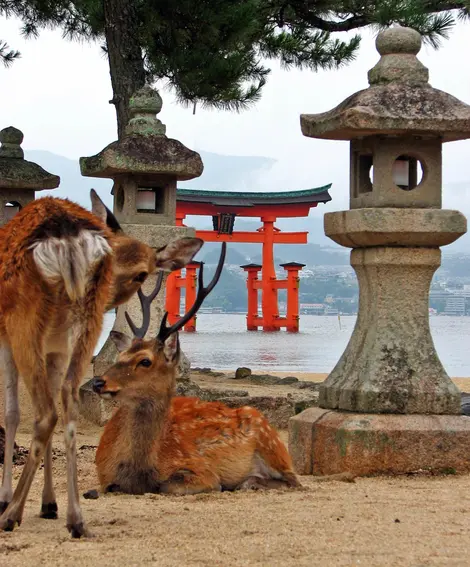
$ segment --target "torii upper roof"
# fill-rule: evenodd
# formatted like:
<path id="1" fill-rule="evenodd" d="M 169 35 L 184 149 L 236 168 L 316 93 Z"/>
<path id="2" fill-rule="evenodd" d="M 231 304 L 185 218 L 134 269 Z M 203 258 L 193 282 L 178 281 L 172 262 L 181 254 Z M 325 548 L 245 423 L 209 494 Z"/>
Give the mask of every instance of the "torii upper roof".
<path id="1" fill-rule="evenodd" d="M 320 203 L 326 203 L 332 200 L 328 191 L 332 184 L 320 187 L 303 190 L 275 192 L 247 192 L 213 191 L 186 189 L 177 188 L 177 210 L 186 214 L 216 214 L 222 212 L 231 212 L 241 216 L 258 216 L 265 212 L 273 211 L 278 216 L 304 216 L 297 211 L 308 211 L 311 207 L 315 207 Z"/>

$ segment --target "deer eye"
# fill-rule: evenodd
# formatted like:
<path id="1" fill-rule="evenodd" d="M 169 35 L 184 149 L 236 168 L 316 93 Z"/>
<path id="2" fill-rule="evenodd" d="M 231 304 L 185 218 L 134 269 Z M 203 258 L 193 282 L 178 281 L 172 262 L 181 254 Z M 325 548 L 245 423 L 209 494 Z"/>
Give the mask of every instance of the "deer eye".
<path id="1" fill-rule="evenodd" d="M 150 367 L 152 363 L 150 359 L 144 358 L 146 359 L 142 359 L 138 364 L 138 366 L 149 367 Z"/>
<path id="2" fill-rule="evenodd" d="M 139 283 L 143 283 L 146 279 L 148 275 L 148 273 L 146 272 L 142 272 L 135 276 L 133 280 L 133 281 Z"/>

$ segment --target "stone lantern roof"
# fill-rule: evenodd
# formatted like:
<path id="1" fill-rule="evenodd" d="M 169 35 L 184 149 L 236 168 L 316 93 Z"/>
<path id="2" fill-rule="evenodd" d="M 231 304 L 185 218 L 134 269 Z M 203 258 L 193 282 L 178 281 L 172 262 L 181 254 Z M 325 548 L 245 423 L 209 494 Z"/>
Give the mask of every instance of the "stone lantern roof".
<path id="1" fill-rule="evenodd" d="M 24 154 L 21 144 L 23 140 L 23 133 L 18 129 L 11 126 L 0 131 L 0 189 L 38 191 L 48 189 L 54 189 L 58 187 L 60 182 L 60 177 L 56 175 L 51 174 L 35 163 L 28 161 L 24 159 Z"/>
<path id="2" fill-rule="evenodd" d="M 167 175 L 176 177 L 177 180 L 188 180 L 200 176 L 203 170 L 202 161 L 198 153 L 187 148 L 179 141 L 169 138 L 165 135 L 166 127 L 156 116 L 162 109 L 162 100 L 157 91 L 146 85 L 132 97 L 129 104 L 131 117 L 123 138 L 110 144 L 95 156 L 80 158 L 81 173 L 85 176 L 111 178 L 121 174 Z"/>
<path id="3" fill-rule="evenodd" d="M 440 137 L 443 142 L 455 141 L 470 138 L 470 106 L 447 93 L 434 88 L 428 83 L 429 71 L 416 57 L 421 48 L 422 41 L 419 33 L 413 29 L 401 27 L 393 27 L 379 34 L 376 41 L 376 47 L 381 57 L 378 63 L 368 72 L 369 87 L 352 95 L 332 110 L 323 113 L 301 115 L 301 124 L 302 132 L 305 136 L 322 139 L 351 140 L 367 136 L 385 134 L 389 136 L 410 134 L 424 136 Z"/>

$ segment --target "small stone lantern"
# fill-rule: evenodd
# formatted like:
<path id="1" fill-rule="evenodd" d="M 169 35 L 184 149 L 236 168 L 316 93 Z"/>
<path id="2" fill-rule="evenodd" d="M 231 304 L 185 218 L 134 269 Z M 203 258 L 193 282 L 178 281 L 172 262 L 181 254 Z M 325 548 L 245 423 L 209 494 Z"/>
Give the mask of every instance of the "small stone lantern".
<path id="1" fill-rule="evenodd" d="M 428 71 L 416 57 L 421 47 L 421 36 L 410 28 L 394 27 L 379 34 L 375 43 L 382 58 L 369 73 L 369 88 L 352 95 L 333 110 L 321 114 L 301 116 L 302 134 L 315 138 L 350 141 L 350 210 L 325 214 L 325 234 L 341 245 L 352 248 L 351 262 L 359 281 L 360 295 L 357 322 L 345 352 L 320 389 L 320 408 L 309 409 L 292 419 L 290 425 L 290 447 L 298 473 L 326 474 L 347 471 L 363 474 L 410 471 L 422 468 L 470 470 L 470 419 L 461 415 L 461 394 L 445 371 L 435 350 L 429 327 L 429 288 L 434 273 L 440 265 L 440 246 L 450 244 L 466 232 L 466 219 L 459 211 L 441 210 L 442 143 L 470 138 L 470 107 L 446 93 L 431 87 L 428 81 Z"/>
<path id="2" fill-rule="evenodd" d="M 176 186 L 178 180 L 187 180 L 200 176 L 203 170 L 203 165 L 199 154 L 187 148 L 180 142 L 165 136 L 166 128 L 156 116 L 162 109 L 162 100 L 158 92 L 148 86 L 144 86 L 130 100 L 130 120 L 121 140 L 113 142 L 95 156 L 80 159 L 81 172 L 83 176 L 113 178 L 114 214 L 126 233 L 144 242 L 154 248 L 158 248 L 177 238 L 196 235 L 193 228 L 175 226 L 176 210 Z M 105 423 L 110 411 L 104 411 L 105 403 L 92 395 L 91 389 L 84 385 L 81 392 L 83 402 L 85 396 L 87 403 L 82 405 L 82 411 L 87 411 L 87 417 L 99 424 Z M 94 360 L 92 377 L 101 375 L 114 362 L 117 352 L 113 342 L 109 338 Z M 130 333 L 123 312 L 128 311 L 134 321 L 140 321 L 141 315 L 139 299 L 135 295 L 126 306 L 119 306 L 113 330 Z M 164 292 L 153 301 L 150 327 L 148 333 L 149 337 L 157 331 L 164 308 Z M 142 290 L 147 294 L 154 287 L 156 275 L 148 278 Z"/>
<path id="3" fill-rule="evenodd" d="M 8 127 L 0 131 L 0 226 L 9 221 L 18 211 L 35 198 L 35 192 L 47 189 L 54 189 L 59 186 L 60 178 L 49 173 L 37 164 L 24 159 L 24 154 L 21 144 L 23 140 L 23 132 L 13 127 Z"/>

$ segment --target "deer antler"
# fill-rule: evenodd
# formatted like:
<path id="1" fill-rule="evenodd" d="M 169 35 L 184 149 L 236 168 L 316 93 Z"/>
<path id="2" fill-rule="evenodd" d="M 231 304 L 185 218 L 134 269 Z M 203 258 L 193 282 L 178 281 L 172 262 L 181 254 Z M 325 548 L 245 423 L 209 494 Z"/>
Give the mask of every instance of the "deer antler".
<path id="1" fill-rule="evenodd" d="M 138 329 L 127 312 L 124 313 L 128 324 L 133 333 L 135 338 L 143 339 L 149 327 L 150 321 L 150 308 L 151 304 L 160 291 L 162 285 L 164 273 L 160 271 L 156 279 L 156 284 L 154 289 L 148 296 L 144 294 L 141 288 L 138 291 L 138 295 L 142 310 L 142 326 Z"/>
<path id="2" fill-rule="evenodd" d="M 173 334 L 179 330 L 194 316 L 201 306 L 204 300 L 216 285 L 220 277 L 224 264 L 226 253 L 226 242 L 223 241 L 218 264 L 214 275 L 207 287 L 204 287 L 203 276 L 203 269 L 204 263 L 201 261 L 198 278 L 198 289 L 196 299 L 194 303 L 187 313 L 175 323 L 171 326 L 167 326 L 167 320 L 168 312 L 166 312 L 162 320 L 159 332 L 157 337 L 162 343 L 172 334 Z"/>

